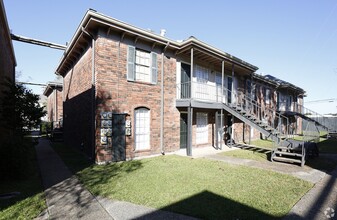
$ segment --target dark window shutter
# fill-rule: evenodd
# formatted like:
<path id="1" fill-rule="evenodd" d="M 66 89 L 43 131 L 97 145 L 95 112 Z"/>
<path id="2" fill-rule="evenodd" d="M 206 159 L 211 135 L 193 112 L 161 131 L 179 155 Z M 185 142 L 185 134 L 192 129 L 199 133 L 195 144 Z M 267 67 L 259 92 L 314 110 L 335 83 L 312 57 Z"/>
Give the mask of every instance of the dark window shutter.
<path id="1" fill-rule="evenodd" d="M 128 53 L 127 60 L 128 58 L 127 67 L 127 80 L 132 81 L 136 80 L 135 79 L 135 47 L 131 46 L 128 46 Z"/>
<path id="2" fill-rule="evenodd" d="M 153 84 L 157 84 L 157 54 L 153 52 L 151 52 L 151 83 Z"/>

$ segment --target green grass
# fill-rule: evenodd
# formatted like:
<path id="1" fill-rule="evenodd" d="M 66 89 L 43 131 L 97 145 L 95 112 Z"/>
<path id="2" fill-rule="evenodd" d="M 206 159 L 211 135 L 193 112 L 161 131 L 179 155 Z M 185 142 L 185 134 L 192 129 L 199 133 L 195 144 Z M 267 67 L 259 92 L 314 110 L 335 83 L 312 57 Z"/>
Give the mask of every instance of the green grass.
<path id="1" fill-rule="evenodd" d="M 245 149 L 246 150 L 240 149 L 236 150 L 234 150 L 221 153 L 220 154 L 220 155 L 233 157 L 238 158 L 254 160 L 259 161 L 265 161 L 269 160 L 271 153 L 271 151 L 268 151 L 264 150 L 261 152 L 255 150 L 251 150 Z"/>
<path id="2" fill-rule="evenodd" d="M 312 187 L 310 183 L 290 176 L 268 171 L 242 166 L 231 165 L 223 162 L 204 159 L 194 159 L 176 156 L 162 156 L 153 158 L 115 163 L 102 166 L 92 165 L 76 173 L 86 187 L 94 194 L 103 196 L 118 200 L 126 201 L 155 208 L 184 214 L 204 219 L 272 219 L 281 217 L 288 213 L 294 204 Z M 74 164 L 69 157 L 64 159 L 67 165 Z M 79 169 L 77 165 L 73 170 Z M 57 146 L 57 150 L 63 147 Z"/>
<path id="3" fill-rule="evenodd" d="M 271 140 L 266 140 L 259 139 L 251 141 L 251 145 L 252 145 L 264 148 L 271 149 L 274 147 L 274 142 Z"/>
<path id="4" fill-rule="evenodd" d="M 0 194 L 3 194 L 13 192 L 20 192 L 19 196 L 9 199 L 0 200 L 0 219 L 32 219 L 39 215 L 46 207 L 45 201 L 38 169 L 38 167 L 35 155 L 35 149 L 33 145 L 26 145 L 27 149 L 30 153 L 25 156 L 30 156 L 31 163 L 26 164 L 26 169 L 29 174 L 24 178 L 20 180 L 8 180 L 0 182 Z"/>

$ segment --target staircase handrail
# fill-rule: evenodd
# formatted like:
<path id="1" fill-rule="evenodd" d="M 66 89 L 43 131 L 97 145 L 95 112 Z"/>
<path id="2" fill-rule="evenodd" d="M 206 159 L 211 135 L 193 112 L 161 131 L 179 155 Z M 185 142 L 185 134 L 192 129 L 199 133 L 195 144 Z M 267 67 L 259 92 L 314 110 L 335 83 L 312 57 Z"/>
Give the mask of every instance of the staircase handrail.
<path id="1" fill-rule="evenodd" d="M 329 130 L 332 130 L 330 123 L 326 123 L 326 122 L 328 118 L 323 115 L 312 110 L 303 106 L 303 105 L 296 103 L 296 108 L 297 112 L 310 118 L 318 123 L 322 126 Z M 301 110 L 300 112 L 298 111 L 299 109 Z"/>
<path id="2" fill-rule="evenodd" d="M 244 110 L 243 105 L 244 103 L 248 102 L 248 104 L 252 105 L 254 111 L 254 108 L 258 109 L 255 114 L 258 118 L 259 120 L 263 121 L 262 118 L 261 113 L 266 111 L 266 110 L 272 113 L 271 127 L 276 130 L 277 130 L 282 134 L 286 136 L 286 138 L 288 138 L 288 134 L 289 128 L 288 123 L 289 125 L 288 118 L 284 116 L 279 113 L 277 113 L 276 109 L 272 109 L 272 108 L 266 106 L 262 107 L 257 101 L 249 97 L 248 97 L 243 93 L 242 92 L 242 97 L 238 97 L 240 96 L 234 91 L 232 91 L 226 88 L 224 88 L 225 94 L 223 97 L 227 98 L 228 97 L 228 93 L 230 93 L 232 98 L 234 97 L 235 102 L 232 101 L 231 104 L 237 104 L 235 105 L 242 107 Z M 286 127 L 285 132 L 282 131 L 281 126 L 281 118 L 285 120 L 286 120 Z M 276 129 L 275 123 L 275 118 L 278 118 L 278 125 Z M 239 103 L 241 98 L 244 102 Z M 252 108 L 251 108 L 247 110 L 252 110 Z"/>

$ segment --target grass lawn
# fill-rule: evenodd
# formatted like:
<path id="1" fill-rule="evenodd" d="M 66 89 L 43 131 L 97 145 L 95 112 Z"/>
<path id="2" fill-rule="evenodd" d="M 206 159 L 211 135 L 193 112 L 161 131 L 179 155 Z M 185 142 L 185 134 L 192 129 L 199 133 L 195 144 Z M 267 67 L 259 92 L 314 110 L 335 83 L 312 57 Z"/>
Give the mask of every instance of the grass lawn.
<path id="1" fill-rule="evenodd" d="M 259 161 L 270 161 L 271 151 L 266 150 L 252 147 L 251 148 L 239 149 L 237 150 L 220 153 L 220 155 L 229 156 L 238 158 L 254 160 Z M 337 166 L 337 158 L 332 157 L 328 157 L 321 155 L 320 157 L 314 158 L 310 158 L 306 161 L 306 165 L 313 168 L 329 172 L 334 170 Z M 320 142 L 318 144 L 319 149 L 320 153 L 324 153 L 337 154 L 337 140 L 331 139 L 320 138 Z M 272 145 L 271 141 L 267 140 L 258 140 L 251 143 L 257 147 L 266 148 Z"/>
<path id="2" fill-rule="evenodd" d="M 13 192 L 20 192 L 19 196 L 9 199 L 0 199 L 0 219 L 33 219 L 43 211 L 46 207 L 38 167 L 35 155 L 35 149 L 33 144 L 29 144 L 25 147 L 29 148 L 29 153 L 25 156 L 29 156 L 32 163 L 28 163 L 26 168 L 29 173 L 28 177 L 21 180 L 1 181 L 0 184 L 0 194 L 3 194 Z"/>
<path id="3" fill-rule="evenodd" d="M 251 145 L 258 146 L 262 148 L 272 149 L 274 146 L 274 144 L 272 140 L 266 140 L 259 139 L 251 141 Z"/>
<path id="4" fill-rule="evenodd" d="M 256 150 L 258 148 L 253 149 L 253 148 L 249 149 L 241 149 L 224 152 L 220 153 L 220 155 L 233 157 L 238 158 L 254 160 L 259 161 L 267 161 L 269 160 L 271 155 L 271 151 L 269 150 L 264 150 L 260 151 Z"/>
<path id="5" fill-rule="evenodd" d="M 290 176 L 268 171 L 242 166 L 235 166 L 223 162 L 204 159 L 194 159 L 171 155 L 173 156 L 161 156 L 153 158 L 115 163 L 102 166 L 92 165 L 80 170 L 79 166 L 73 167 L 73 170 L 78 170 L 77 174 L 86 187 L 95 195 L 101 195 L 112 199 L 121 200 L 156 208 L 175 212 L 206 219 L 272 219 L 281 217 L 288 213 L 294 204 L 312 187 L 310 183 Z M 75 161 L 82 156 L 73 151 L 61 145 L 53 146 L 69 167 L 73 164 L 72 157 L 63 157 L 63 155 L 77 154 Z M 66 149 L 71 153 L 65 153 Z"/>

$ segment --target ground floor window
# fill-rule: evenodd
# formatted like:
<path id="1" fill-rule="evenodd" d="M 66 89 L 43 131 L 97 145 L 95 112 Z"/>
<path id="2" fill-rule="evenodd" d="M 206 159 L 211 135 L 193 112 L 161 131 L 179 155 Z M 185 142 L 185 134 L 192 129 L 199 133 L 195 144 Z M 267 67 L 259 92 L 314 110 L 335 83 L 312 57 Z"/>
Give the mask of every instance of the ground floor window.
<path id="1" fill-rule="evenodd" d="M 196 115 L 197 117 L 196 124 L 197 122 L 196 135 L 196 144 L 203 144 L 208 143 L 208 120 L 207 113 L 202 113 L 198 112 Z"/>
<path id="2" fill-rule="evenodd" d="M 146 108 L 139 108 L 135 110 L 135 149 L 138 150 L 145 150 L 150 148 L 150 110 Z"/>

